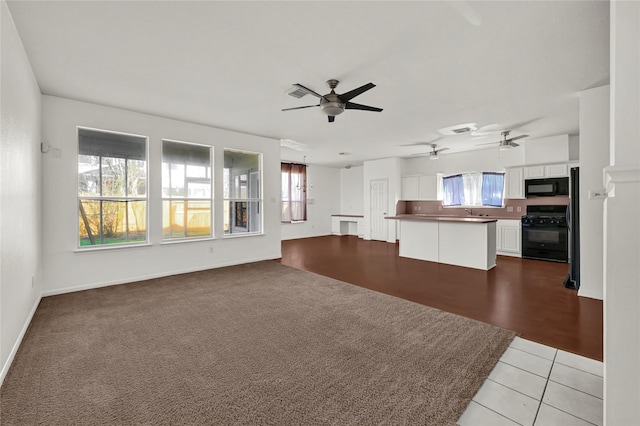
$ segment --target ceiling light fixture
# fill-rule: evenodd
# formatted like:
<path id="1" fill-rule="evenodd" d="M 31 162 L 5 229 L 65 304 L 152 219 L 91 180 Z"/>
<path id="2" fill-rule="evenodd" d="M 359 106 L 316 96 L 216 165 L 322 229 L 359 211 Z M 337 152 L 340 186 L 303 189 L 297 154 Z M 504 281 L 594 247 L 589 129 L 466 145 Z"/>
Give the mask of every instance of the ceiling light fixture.
<path id="1" fill-rule="evenodd" d="M 430 160 L 435 160 L 439 159 L 439 158 L 438 154 L 431 154 L 429 157 Z"/>

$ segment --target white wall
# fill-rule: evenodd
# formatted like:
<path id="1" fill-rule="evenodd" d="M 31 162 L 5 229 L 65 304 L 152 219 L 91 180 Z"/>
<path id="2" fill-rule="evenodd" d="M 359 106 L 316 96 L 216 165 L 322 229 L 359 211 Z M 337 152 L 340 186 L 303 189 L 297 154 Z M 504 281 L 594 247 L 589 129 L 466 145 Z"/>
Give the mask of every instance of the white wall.
<path id="1" fill-rule="evenodd" d="M 576 162 L 574 161 L 579 161 L 579 135 L 569 135 L 569 161 Z"/>
<path id="2" fill-rule="evenodd" d="M 40 132 L 41 98 L 39 89 L 29 62 L 4 0 L 0 5 L 1 33 L 1 80 L 0 193 L 0 384 L 3 380 L 39 301 L 41 291 L 40 256 L 41 237 L 40 214 L 41 175 Z"/>
<path id="3" fill-rule="evenodd" d="M 599 299 L 603 299 L 603 207 L 604 201 L 600 199 L 589 199 L 588 190 L 601 191 L 603 187 L 603 170 L 609 163 L 609 85 L 580 92 L 580 154 L 580 246 L 581 260 L 580 270 L 581 284 L 578 295 Z"/>
<path id="4" fill-rule="evenodd" d="M 348 169 L 340 169 L 340 214 L 355 215 L 364 215 L 364 203 L 363 170 L 363 166 L 359 166 Z"/>
<path id="5" fill-rule="evenodd" d="M 364 233 L 364 240 L 371 240 L 371 235 L 370 210 L 371 206 L 370 201 L 370 185 L 372 180 L 383 179 L 387 179 L 387 216 L 395 215 L 396 205 L 401 193 L 401 159 L 397 158 L 387 158 L 383 159 L 370 161 L 365 162 L 363 168 L 363 177 Z M 387 235 L 387 242 L 395 243 L 397 236 L 397 228 L 395 220 L 389 220 Z"/>
<path id="6" fill-rule="evenodd" d="M 43 262 L 44 291 L 46 295 L 191 271 L 280 257 L 280 147 L 278 141 L 124 110 L 49 96 L 42 96 L 42 136 L 53 148 L 43 159 Z M 77 185 L 77 145 L 76 126 L 80 126 L 149 136 L 149 193 L 148 212 L 149 246 L 77 251 L 78 238 Z M 214 147 L 214 235 L 218 238 L 208 241 L 162 244 L 161 155 L 161 138 L 210 145 Z M 223 191 L 222 180 L 224 147 L 263 154 L 263 235 L 222 239 Z M 60 150 L 60 158 L 51 155 L 55 150 Z"/>
<path id="7" fill-rule="evenodd" d="M 637 217 L 640 207 L 640 107 L 640 2 L 611 1 L 611 94 L 610 98 L 611 112 L 611 165 L 604 170 L 610 197 L 605 200 L 604 211 L 605 240 L 604 253 L 605 272 L 604 279 L 604 425 L 640 425 L 640 301 L 640 224 Z"/>
<path id="8" fill-rule="evenodd" d="M 542 138 L 527 140 L 524 145 L 525 153 L 525 164 L 529 165 L 555 163 L 569 162 L 569 135 L 565 134 L 563 135 L 558 135 Z"/>
<path id="9" fill-rule="evenodd" d="M 340 199 L 337 193 L 340 187 L 340 169 L 331 167 L 312 165 L 307 168 L 307 221 L 299 223 L 283 223 L 281 231 L 282 239 L 284 240 L 326 235 L 331 235 L 331 214 L 340 214 Z"/>

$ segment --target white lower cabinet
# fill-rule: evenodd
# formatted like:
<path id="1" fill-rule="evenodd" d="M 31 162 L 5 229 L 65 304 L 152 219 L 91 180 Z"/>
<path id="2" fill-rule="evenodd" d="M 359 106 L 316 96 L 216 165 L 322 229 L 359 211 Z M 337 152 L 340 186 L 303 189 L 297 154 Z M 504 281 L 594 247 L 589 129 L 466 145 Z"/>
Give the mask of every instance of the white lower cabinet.
<path id="1" fill-rule="evenodd" d="M 520 220 L 498 220 L 496 228 L 496 250 L 497 254 L 510 256 L 521 257 L 521 224 Z"/>
<path id="2" fill-rule="evenodd" d="M 365 237 L 364 236 L 364 218 L 360 217 L 348 216 L 331 216 L 331 230 L 333 235 L 356 235 L 361 238 Z"/>

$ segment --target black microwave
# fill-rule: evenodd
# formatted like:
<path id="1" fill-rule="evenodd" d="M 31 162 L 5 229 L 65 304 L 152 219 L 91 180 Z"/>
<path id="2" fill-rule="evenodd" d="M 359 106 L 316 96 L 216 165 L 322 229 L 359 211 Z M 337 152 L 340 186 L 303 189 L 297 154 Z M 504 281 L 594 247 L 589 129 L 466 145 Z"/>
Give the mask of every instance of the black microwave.
<path id="1" fill-rule="evenodd" d="M 546 196 L 569 195 L 569 177 L 562 177 L 559 178 L 529 179 L 525 180 L 525 197 Z"/>

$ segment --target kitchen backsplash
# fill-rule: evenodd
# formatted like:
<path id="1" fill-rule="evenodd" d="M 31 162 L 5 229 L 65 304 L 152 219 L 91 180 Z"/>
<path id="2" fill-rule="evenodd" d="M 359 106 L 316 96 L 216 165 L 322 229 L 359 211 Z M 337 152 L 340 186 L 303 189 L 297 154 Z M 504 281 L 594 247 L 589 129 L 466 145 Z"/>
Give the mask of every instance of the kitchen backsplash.
<path id="1" fill-rule="evenodd" d="M 505 199 L 505 207 L 499 208 L 472 208 L 473 214 L 483 215 L 498 216 L 508 218 L 520 219 L 522 215 L 526 214 L 526 205 L 569 205 L 569 197 L 563 196 L 556 196 L 554 197 L 541 197 L 522 199 Z M 464 208 L 452 207 L 443 207 L 440 201 L 398 201 L 396 207 L 396 215 L 403 214 L 440 214 L 465 216 L 469 214 Z"/>

